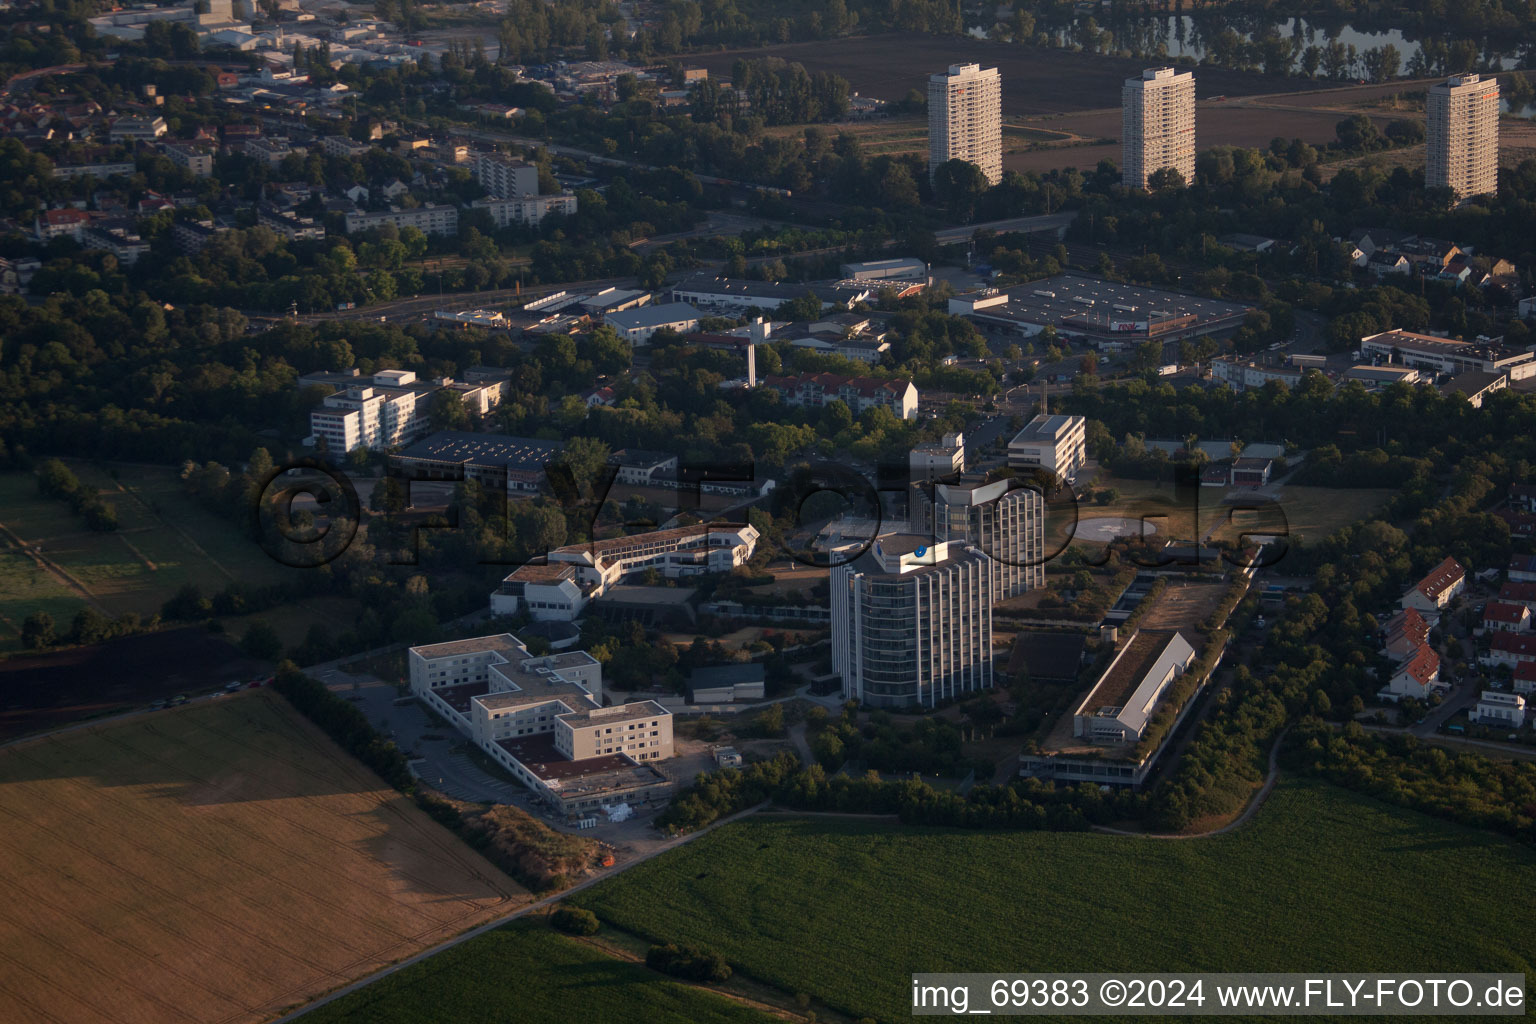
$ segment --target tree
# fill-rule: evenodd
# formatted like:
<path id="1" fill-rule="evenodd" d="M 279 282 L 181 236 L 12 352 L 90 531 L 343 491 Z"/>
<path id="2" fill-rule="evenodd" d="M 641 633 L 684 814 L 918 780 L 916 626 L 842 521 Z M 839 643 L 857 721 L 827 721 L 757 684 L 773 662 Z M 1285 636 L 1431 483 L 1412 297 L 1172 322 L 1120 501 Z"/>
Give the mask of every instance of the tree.
<path id="1" fill-rule="evenodd" d="M 23 646 L 29 649 L 40 649 L 52 646 L 56 641 L 55 624 L 51 615 L 43 611 L 31 613 L 24 621 L 21 634 Z"/>
<path id="2" fill-rule="evenodd" d="M 547 472 L 557 491 L 570 487 L 582 500 L 601 496 L 604 483 L 608 477 L 607 468 L 609 446 L 600 439 L 587 437 L 576 437 L 569 440 L 558 458 L 550 463 Z"/>
<path id="3" fill-rule="evenodd" d="M 1171 193 L 1186 188 L 1186 182 L 1181 172 L 1175 167 L 1165 167 L 1159 169 L 1151 174 L 1148 179 L 1148 191 L 1157 194 Z"/>
<path id="4" fill-rule="evenodd" d="M 240 642 L 242 652 L 253 658 L 268 661 L 275 660 L 282 650 L 281 639 L 273 628 L 265 622 L 255 622 L 248 627 Z"/>
<path id="5" fill-rule="evenodd" d="M 1350 151 L 1374 148 L 1378 140 L 1378 134 L 1374 124 L 1368 116 L 1361 114 L 1355 114 L 1337 123 L 1336 134 L 1340 148 Z"/>
<path id="6" fill-rule="evenodd" d="M 580 936 L 589 936 L 597 933 L 600 926 L 599 920 L 593 912 L 584 908 L 562 907 L 551 913 L 550 922 L 553 927 L 568 934 Z"/>
<path id="7" fill-rule="evenodd" d="M 111 634 L 112 627 L 109 619 L 92 607 L 87 606 L 77 613 L 73 620 L 70 636 L 71 642 L 79 644 L 93 644 L 108 638 Z"/>
<path id="8" fill-rule="evenodd" d="M 941 164 L 933 173 L 933 186 L 935 197 L 949 208 L 952 215 L 959 220 L 968 221 L 972 218 L 977 201 L 989 189 L 989 183 L 985 175 L 977 165 L 964 160 L 954 159 Z"/>

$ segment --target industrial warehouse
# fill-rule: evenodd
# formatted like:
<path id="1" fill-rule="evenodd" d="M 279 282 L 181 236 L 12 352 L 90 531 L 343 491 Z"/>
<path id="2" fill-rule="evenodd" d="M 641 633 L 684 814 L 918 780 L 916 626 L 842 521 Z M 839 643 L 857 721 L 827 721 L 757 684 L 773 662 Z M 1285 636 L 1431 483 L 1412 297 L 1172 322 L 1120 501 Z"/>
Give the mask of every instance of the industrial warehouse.
<path id="1" fill-rule="evenodd" d="M 1074 274 L 1063 274 L 1004 290 L 986 289 L 950 298 L 947 311 L 970 318 L 983 332 L 1033 337 L 1051 326 L 1060 336 L 1101 345 L 1136 344 L 1150 340 L 1168 342 L 1236 330 L 1253 309 L 1249 306 Z"/>

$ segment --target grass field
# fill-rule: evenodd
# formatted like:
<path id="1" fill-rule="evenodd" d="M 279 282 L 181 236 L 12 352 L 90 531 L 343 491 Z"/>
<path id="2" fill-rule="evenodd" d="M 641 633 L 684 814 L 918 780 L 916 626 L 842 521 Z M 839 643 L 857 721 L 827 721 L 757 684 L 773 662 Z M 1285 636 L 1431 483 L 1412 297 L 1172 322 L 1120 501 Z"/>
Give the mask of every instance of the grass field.
<path id="1" fill-rule="evenodd" d="M 1254 971 L 1531 971 L 1536 968 L 1536 938 L 1509 900 L 1536 882 L 1536 851 L 1499 837 L 1401 810 L 1313 781 L 1283 781 L 1252 824 L 1224 836 L 1179 842 L 1077 833 L 1010 833 L 898 828 L 826 819 L 750 820 L 726 827 L 572 898 L 609 922 L 637 934 L 712 946 L 740 970 L 789 992 L 804 991 L 837 1010 L 887 1021 L 908 1019 L 910 974 L 919 971 L 1249 970 Z"/>
<path id="2" fill-rule="evenodd" d="M 269 690 L 247 693 L 13 746 L 0 752 L 0 958 L 0 1020 L 133 1024 L 255 1022 L 379 968 L 531 899 L 521 888 L 342 752 Z"/>
<path id="3" fill-rule="evenodd" d="M 0 474 L 0 523 L 30 549 L 19 551 L 9 537 L 0 542 L 0 647 L 15 646 L 23 619 L 34 610 L 46 610 L 64 630 L 76 612 L 90 602 L 110 617 L 133 611 L 146 618 L 158 612 L 163 603 L 185 584 L 194 583 L 211 595 L 236 579 L 258 586 L 282 582 L 305 570 L 278 565 L 234 524 L 211 513 L 183 494 L 176 471 L 168 467 L 116 466 L 115 471 L 78 461 L 68 463 L 84 485 L 95 487 L 117 513 L 120 528 L 111 534 L 90 531 L 65 503 L 39 495 L 31 473 Z M 273 622 L 288 644 L 302 640 L 304 632 Z M 245 626 L 239 622 L 231 627 L 237 637 Z M 49 564 L 39 565 L 34 552 Z"/>
<path id="4" fill-rule="evenodd" d="M 702 989 L 669 980 L 639 964 L 618 959 L 589 944 L 558 934 L 541 920 L 520 920 L 402 971 L 359 992 L 322 1007 L 303 1018 L 306 1024 L 417 1024 L 428 1021 L 483 1022 L 516 1020 L 517 1024 L 563 1024 L 575 1020 L 597 1022 L 645 1021 L 667 1024 L 762 1024 L 775 1018 Z"/>

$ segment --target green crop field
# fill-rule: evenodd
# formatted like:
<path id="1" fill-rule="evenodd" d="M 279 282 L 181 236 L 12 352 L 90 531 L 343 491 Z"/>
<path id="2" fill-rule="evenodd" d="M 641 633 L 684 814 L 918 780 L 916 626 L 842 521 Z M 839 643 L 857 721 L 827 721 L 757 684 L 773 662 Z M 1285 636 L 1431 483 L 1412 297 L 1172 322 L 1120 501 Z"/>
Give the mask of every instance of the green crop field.
<path id="1" fill-rule="evenodd" d="M 63 629 L 89 599 L 109 616 L 135 612 L 148 619 L 184 584 L 194 583 L 211 595 L 236 580 L 259 586 L 278 583 L 308 570 L 288 568 L 275 562 L 233 522 L 213 514 L 182 493 L 177 471 L 169 467 L 123 466 L 104 468 L 78 460 L 67 463 L 84 485 L 94 488 L 116 512 L 120 529 L 110 533 L 95 533 L 62 501 L 41 496 L 31 473 L 0 473 L 0 524 L 30 550 L 19 550 L 9 536 L 0 541 L 0 646 L 15 646 L 23 619 L 33 611 L 46 610 Z M 281 629 L 286 642 L 302 640 L 302 631 Z M 40 554 L 50 564 L 41 567 L 32 553 Z"/>
<path id="2" fill-rule="evenodd" d="M 517 1020 L 518 1024 L 565 1024 L 574 1020 L 600 1022 L 642 1021 L 682 1024 L 765 1024 L 775 1018 L 714 993 L 666 979 L 638 963 L 619 960 L 590 945 L 555 932 L 541 920 L 523 919 L 478 937 L 307 1014 L 304 1024 L 415 1024 L 426 1021 L 484 1022 Z"/>
<path id="3" fill-rule="evenodd" d="M 1536 851 L 1500 837 L 1394 808 L 1316 781 L 1283 781 L 1250 826 L 1209 839 L 1155 840 L 1081 833 L 991 832 L 901 828 L 828 819 L 752 819 L 725 827 L 572 898 L 608 922 L 640 936 L 709 946 L 746 974 L 789 992 L 805 992 L 834 1009 L 888 1021 L 908 1019 L 910 974 L 923 971 L 1536 971 L 1536 935 L 1516 906 L 1536 881 Z"/>

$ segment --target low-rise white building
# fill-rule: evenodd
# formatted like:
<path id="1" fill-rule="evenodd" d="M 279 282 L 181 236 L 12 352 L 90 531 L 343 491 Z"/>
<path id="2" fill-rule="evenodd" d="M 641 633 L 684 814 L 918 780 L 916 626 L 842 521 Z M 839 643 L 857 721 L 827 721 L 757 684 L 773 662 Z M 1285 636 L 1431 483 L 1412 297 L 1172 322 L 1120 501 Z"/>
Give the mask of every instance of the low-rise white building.
<path id="1" fill-rule="evenodd" d="M 1511 729 L 1520 729 L 1524 724 L 1526 712 L 1526 699 L 1521 695 L 1484 690 L 1481 694 L 1479 701 L 1468 713 L 1468 720 L 1474 724 Z"/>
<path id="2" fill-rule="evenodd" d="M 768 376 L 763 379 L 763 385 L 779 392 L 782 401 L 789 405 L 820 408 L 835 400 L 843 401 L 856 418 L 871 408 L 886 408 L 900 420 L 916 419 L 920 393 L 911 381 L 889 380 L 864 377 L 851 377 L 828 373 L 793 376 Z"/>
<path id="3" fill-rule="evenodd" d="M 1294 366 L 1266 366 L 1253 361 L 1246 361 L 1234 358 L 1217 358 L 1210 361 L 1212 379 L 1238 391 L 1262 387 L 1270 381 L 1276 381 L 1293 388 L 1300 383 L 1304 370 Z"/>
<path id="4" fill-rule="evenodd" d="M 551 215 L 573 216 L 578 211 L 578 200 L 573 191 L 566 190 L 558 194 L 532 195 L 513 198 L 483 198 L 472 201 L 472 209 L 485 209 L 498 229 L 514 225 L 535 226 Z"/>
<path id="5" fill-rule="evenodd" d="M 605 322 L 622 337 L 636 346 L 647 344 L 652 336 L 659 330 L 669 329 L 681 334 L 697 330 L 701 316 L 698 310 L 686 303 L 674 302 L 611 313 L 605 316 Z"/>
<path id="6" fill-rule="evenodd" d="M 1431 696 L 1445 692 L 1450 688 L 1439 679 L 1440 660 L 1438 654 L 1427 643 L 1422 645 L 1395 669 L 1386 687 L 1377 692 L 1379 697 L 1394 702 L 1408 696 L 1421 701 L 1428 700 Z"/>
<path id="7" fill-rule="evenodd" d="M 958 431 L 944 434 L 939 443 L 914 447 L 909 454 L 909 466 L 910 478 L 914 481 L 929 481 L 962 472 L 965 466 L 964 435 Z"/>
<path id="8" fill-rule="evenodd" d="M 415 208 L 405 209 L 394 207 L 380 211 L 360 211 L 348 212 L 345 216 L 345 230 L 351 234 L 388 224 L 400 228 L 413 227 L 428 235 L 458 235 L 458 208 L 450 205 L 429 203 Z"/>
<path id="9" fill-rule="evenodd" d="M 1447 557 L 1400 598 L 1400 607 L 1404 609 L 1415 608 L 1431 623 L 1436 622 L 1442 611 L 1464 590 L 1466 577 L 1465 570 L 1454 557 Z"/>
<path id="10" fill-rule="evenodd" d="M 1194 660 L 1196 651 L 1179 632 L 1139 631 L 1130 638 L 1074 713 L 1073 736 L 1097 744 L 1115 745 L 1138 742 L 1144 735 L 1158 703 L 1174 680 L 1185 671 Z"/>

